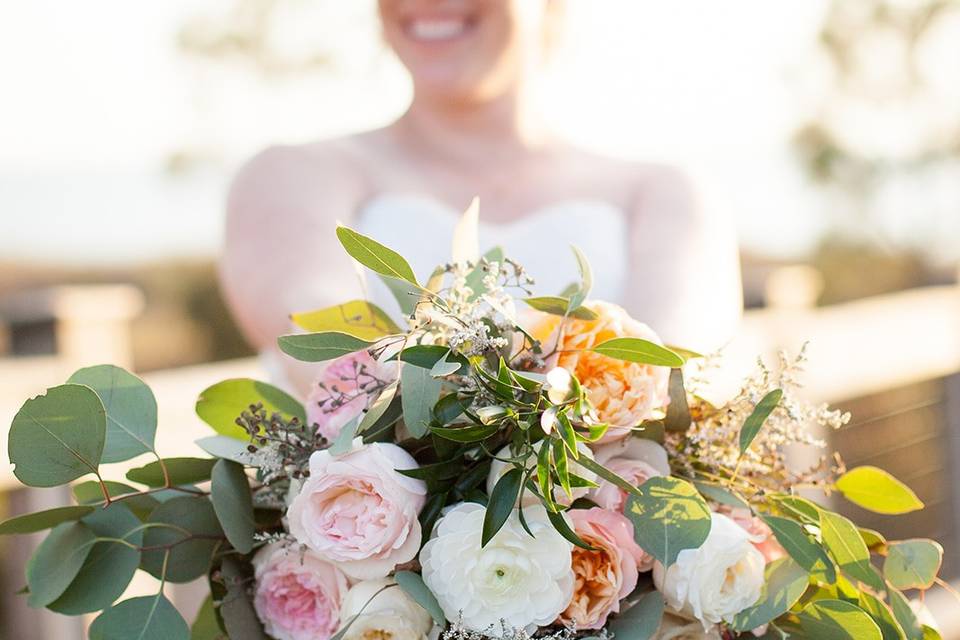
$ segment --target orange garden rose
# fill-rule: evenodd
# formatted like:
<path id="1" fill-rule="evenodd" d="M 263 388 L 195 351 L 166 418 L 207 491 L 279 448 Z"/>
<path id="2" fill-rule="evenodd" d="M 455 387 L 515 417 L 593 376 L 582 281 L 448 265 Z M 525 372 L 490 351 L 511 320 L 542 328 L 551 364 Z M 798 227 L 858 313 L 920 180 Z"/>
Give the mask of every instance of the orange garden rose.
<path id="1" fill-rule="evenodd" d="M 597 411 L 600 421 L 608 423 L 610 427 L 601 442 L 607 442 L 625 437 L 631 429 L 653 415 L 654 410 L 665 407 L 668 403 L 669 368 L 627 362 L 588 351 L 591 347 L 611 339 L 621 337 L 641 338 L 660 344 L 659 337 L 646 325 L 633 319 L 620 306 L 600 301 L 593 301 L 584 304 L 598 315 L 596 320 L 567 319 L 563 324 L 562 334 L 558 335 L 561 324 L 559 316 L 538 313 L 530 326 L 530 334 L 542 343 L 545 353 L 558 352 L 547 364 L 561 367 L 573 373 L 588 392 L 589 399 Z"/>

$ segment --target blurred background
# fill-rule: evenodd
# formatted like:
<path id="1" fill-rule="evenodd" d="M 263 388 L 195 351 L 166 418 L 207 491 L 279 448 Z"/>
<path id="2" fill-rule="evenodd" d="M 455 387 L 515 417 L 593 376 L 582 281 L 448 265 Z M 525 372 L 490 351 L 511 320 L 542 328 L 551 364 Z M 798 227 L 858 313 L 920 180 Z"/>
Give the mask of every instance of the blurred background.
<path id="1" fill-rule="evenodd" d="M 960 81 L 960 3 L 955 0 L 740 0 L 722 3 L 703 1 L 571 0 L 565 39 L 543 88 L 553 125 L 582 145 L 615 156 L 673 163 L 692 173 L 706 207 L 735 217 L 741 241 L 747 319 L 728 357 L 743 370 L 758 356 L 811 341 L 810 395 L 854 411 L 853 427 L 828 436 L 849 463 L 884 466 L 912 486 L 929 507 L 919 515 L 897 519 L 847 511 L 892 537 L 931 536 L 946 546 L 945 577 L 960 580 Z M 380 126 L 401 113 L 410 97 L 409 81 L 379 38 L 373 0 L 167 0 L 160 2 L 0 2 L 0 417 L 6 425 L 24 399 L 64 380 L 78 366 L 113 360 L 146 375 L 161 404 L 161 452 L 182 454 L 193 428 L 192 403 L 199 390 L 224 376 L 256 375 L 257 365 L 222 303 L 215 276 L 227 184 L 241 162 L 268 144 L 303 142 Z M 0 540 L 0 638 L 78 637 L 75 623 L 30 611 L 12 593 L 19 589 L 28 541 Z M 2 509 L 10 513 L 62 501 L 55 493 L 16 490 L 3 452 Z M 960 604 L 930 592 L 926 601 L 952 639 Z M 177 603 L 191 607 L 188 588 Z"/>

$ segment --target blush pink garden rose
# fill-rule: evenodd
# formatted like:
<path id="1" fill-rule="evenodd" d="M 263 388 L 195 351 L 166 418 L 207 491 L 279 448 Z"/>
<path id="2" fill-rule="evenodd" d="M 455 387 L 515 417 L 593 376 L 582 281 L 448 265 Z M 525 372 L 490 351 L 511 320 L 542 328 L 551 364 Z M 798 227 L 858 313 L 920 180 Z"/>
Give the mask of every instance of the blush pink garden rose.
<path id="1" fill-rule="evenodd" d="M 310 552 L 280 543 L 273 543 L 261 549 L 253 559 L 255 579 L 254 607 L 268 634 L 277 640 L 328 640 L 339 628 L 341 604 L 348 589 L 347 577 L 335 566 Z"/>
<path id="2" fill-rule="evenodd" d="M 425 502 L 426 487 L 425 482 L 401 475 L 397 470 L 418 468 L 415 460 L 399 446 L 387 443 L 364 444 L 357 437 L 350 452 L 335 457 L 326 450 L 315 452 L 310 459 L 310 475 L 288 508 L 287 515 L 289 531 L 296 540 L 324 558 L 334 563 L 351 578 L 365 580 L 385 577 L 398 565 L 412 560 L 417 554 L 422 536 L 418 515 Z"/>
<path id="3" fill-rule="evenodd" d="M 597 550 L 589 550 L 574 546 L 572 553 L 572 566 L 575 578 L 574 589 L 570 603 L 560 615 L 558 621 L 564 624 L 575 624 L 578 629 L 600 629 L 605 625 L 609 614 L 620 612 L 620 601 L 636 588 L 640 566 L 650 567 L 649 556 L 635 543 L 633 527 L 627 518 L 619 513 L 599 508 L 572 510 L 567 512 L 577 534 Z"/>
<path id="4" fill-rule="evenodd" d="M 639 486 L 652 477 L 670 475 L 670 470 L 667 454 L 664 448 L 656 442 L 640 438 L 628 438 L 596 447 L 595 459 L 609 470 L 628 481 L 635 486 Z M 589 497 L 602 508 L 622 512 L 627 496 L 626 491 L 608 481 L 600 479 L 596 488 L 590 490 Z"/>
<path id="5" fill-rule="evenodd" d="M 599 316 L 594 321 L 569 318 L 564 322 L 562 335 L 558 335 L 561 322 L 561 317 L 541 313 L 526 315 L 526 325 L 530 334 L 542 343 L 546 352 L 558 351 L 558 355 L 548 361 L 548 369 L 558 365 L 575 375 L 586 391 L 601 421 L 611 426 L 601 441 L 608 442 L 622 438 L 629 434 L 631 429 L 652 416 L 655 410 L 665 408 L 669 401 L 668 387 L 670 368 L 627 362 L 588 351 L 592 347 L 613 338 L 626 337 L 642 338 L 660 344 L 659 338 L 648 326 L 631 318 L 622 307 L 606 302 L 592 301 L 584 304 Z"/>
<path id="6" fill-rule="evenodd" d="M 770 527 L 760 518 L 753 515 L 749 509 L 732 507 L 725 505 L 720 505 L 716 510 L 729 517 L 749 534 L 752 544 L 761 552 L 767 564 L 785 556 L 786 552 L 777 540 Z"/>
<path id="7" fill-rule="evenodd" d="M 312 387 L 306 402 L 306 409 L 308 424 L 317 424 L 319 433 L 329 441 L 333 441 L 347 423 L 361 415 L 372 401 L 371 392 L 382 387 L 382 383 L 388 383 L 396 380 L 398 373 L 396 363 L 380 363 L 365 351 L 359 351 L 333 360 L 327 364 L 319 378 Z"/>

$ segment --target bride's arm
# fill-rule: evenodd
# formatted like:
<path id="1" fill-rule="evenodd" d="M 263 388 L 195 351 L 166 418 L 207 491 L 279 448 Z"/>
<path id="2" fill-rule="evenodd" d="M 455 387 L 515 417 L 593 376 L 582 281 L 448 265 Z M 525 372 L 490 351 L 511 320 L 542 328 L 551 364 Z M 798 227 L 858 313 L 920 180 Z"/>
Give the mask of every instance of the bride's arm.
<path id="1" fill-rule="evenodd" d="M 711 351 L 723 346 L 734 336 L 742 314 L 742 285 L 735 226 L 731 220 L 715 212 L 707 213 L 700 207 L 688 180 L 676 170 L 657 168 L 646 173 L 638 189 L 630 230 L 630 275 L 626 300 L 630 313 L 651 325 L 667 343 L 702 351 Z"/>
<path id="2" fill-rule="evenodd" d="M 252 346 L 261 351 L 275 350 L 277 336 L 291 331 L 289 313 L 324 307 L 358 297 L 360 290 L 355 269 L 337 241 L 334 231 L 337 221 L 347 223 L 362 195 L 362 180 L 343 157 L 304 148 L 273 147 L 253 158 L 238 174 L 228 195 L 224 250 L 220 263 L 220 274 L 223 291 L 239 325 Z"/>

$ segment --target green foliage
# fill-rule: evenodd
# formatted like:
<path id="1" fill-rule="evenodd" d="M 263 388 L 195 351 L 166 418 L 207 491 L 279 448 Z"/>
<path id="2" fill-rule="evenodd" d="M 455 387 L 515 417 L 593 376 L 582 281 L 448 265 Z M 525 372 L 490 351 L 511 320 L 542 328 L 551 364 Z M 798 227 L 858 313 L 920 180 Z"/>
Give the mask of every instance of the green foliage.
<path id="1" fill-rule="evenodd" d="M 66 384 L 48 389 L 46 394 L 27 401 L 16 415 L 11 425 L 8 438 L 9 455 L 16 476 L 23 484 L 33 487 L 50 487 L 64 484 L 89 473 L 97 473 L 104 446 L 106 430 L 106 411 L 97 394 L 89 387 L 77 384 Z"/>
<path id="2" fill-rule="evenodd" d="M 97 393 L 106 411 L 107 424 L 104 448 L 101 458 L 102 463 L 120 462 L 141 454 L 154 451 L 154 441 L 157 424 L 157 406 L 155 398 L 149 387 L 139 378 L 119 367 L 111 365 L 102 365 L 77 370 L 67 382 L 86 385 Z"/>
<path id="3" fill-rule="evenodd" d="M 887 581 L 896 589 L 926 589 L 932 586 L 940 569 L 943 557 L 943 547 L 933 540 L 925 539 L 913 539 L 889 543 L 888 552 L 883 565 L 883 574 Z"/>
<path id="4" fill-rule="evenodd" d="M 662 621 L 665 603 L 662 595 L 655 590 L 646 594 L 630 608 L 616 615 L 609 623 L 608 630 L 617 638 L 621 640 L 649 640 L 654 637 Z"/>
<path id="5" fill-rule="evenodd" d="M 766 394 L 757 404 L 754 409 L 745 421 L 741 429 L 739 439 L 739 446 L 741 455 L 746 452 L 750 445 L 758 434 L 764 423 L 769 416 L 777 406 L 782 398 L 784 392 L 780 389 L 774 389 Z"/>
<path id="6" fill-rule="evenodd" d="M 212 472 L 211 494 L 210 498 L 218 520 L 230 544 L 241 553 L 249 553 L 253 549 L 255 526 L 252 498 L 249 483 L 241 464 L 222 459 L 216 462 Z"/>
<path id="7" fill-rule="evenodd" d="M 22 534 L 31 533 L 48 529 L 65 522 L 76 521 L 93 512 L 94 508 L 90 506 L 69 506 L 60 507 L 10 518 L 0 523 L 0 535 Z"/>
<path id="8" fill-rule="evenodd" d="M 911 489 L 884 470 L 871 466 L 861 466 L 848 471 L 836 481 L 836 488 L 850 501 L 866 509 L 879 513 L 893 515 L 903 514 L 922 509 L 924 505 Z"/>
<path id="9" fill-rule="evenodd" d="M 229 640 L 220 627 L 217 617 L 213 601 L 212 595 L 209 595 L 204 601 L 193 623 L 190 628 L 190 640 Z"/>
<path id="10" fill-rule="evenodd" d="M 165 577 L 167 581 L 176 583 L 187 582 L 206 574 L 211 564 L 211 558 L 215 550 L 223 541 L 224 535 L 211 502 L 205 497 L 177 497 L 163 503 L 154 510 L 148 521 L 152 526 L 144 532 L 144 546 L 151 549 L 143 551 L 141 567 L 157 578 Z"/>
<path id="11" fill-rule="evenodd" d="M 308 362 L 319 362 L 335 359 L 368 348 L 373 345 L 373 341 L 367 341 L 345 333 L 337 332 L 322 332 L 318 333 L 284 335 L 278 338 L 278 345 L 283 352 L 298 360 Z"/>
<path id="12" fill-rule="evenodd" d="M 414 285 L 419 285 L 412 269 L 405 259 L 396 252 L 364 235 L 343 226 L 339 226 L 336 231 L 337 236 L 347 253 L 361 264 L 381 275 L 399 279 Z"/>
<path id="13" fill-rule="evenodd" d="M 571 293 L 568 308 L 571 312 L 581 306 L 589 296 L 593 286 L 593 276 L 592 269 L 588 260 L 583 252 L 574 245 L 570 245 L 575 256 L 581 280 L 579 287 Z"/>
<path id="14" fill-rule="evenodd" d="M 791 519 L 774 516 L 765 516 L 763 519 L 772 530 L 777 540 L 795 562 L 815 578 L 833 584 L 836 580 L 836 570 L 833 562 L 822 547 L 817 542 L 813 541 L 800 524 Z"/>
<path id="15" fill-rule="evenodd" d="M 403 366 L 400 375 L 401 403 L 404 423 L 413 437 L 419 438 L 425 435 L 428 431 L 431 415 L 431 409 L 439 400 L 442 386 L 442 382 L 432 377 L 429 370 L 414 366 Z"/>
<path id="16" fill-rule="evenodd" d="M 29 561 L 26 570 L 27 583 L 29 588 L 28 603 L 31 607 L 45 607 L 61 596 L 77 575 L 91 551 L 95 540 L 95 534 L 81 522 L 68 522 L 56 526 L 39 546 Z"/>
<path id="17" fill-rule="evenodd" d="M 129 640 L 133 638 L 140 640 L 190 640 L 190 630 L 180 614 L 162 593 L 151 596 L 138 597 L 126 600 L 104 611 L 90 626 L 89 635 L 90 640 Z"/>
<path id="18" fill-rule="evenodd" d="M 698 548 L 706 540 L 711 528 L 711 513 L 706 503 L 693 485 L 686 481 L 671 477 L 653 477 L 640 486 L 637 493 L 630 493 L 623 511 L 633 524 L 636 541 L 645 550 L 667 567 L 674 563 L 681 550 Z"/>
<path id="19" fill-rule="evenodd" d="M 395 356 L 390 359 L 398 359 L 403 362 L 416 366 L 432 370 L 439 362 L 444 360 L 456 362 L 463 368 L 469 367 L 469 363 L 466 358 L 458 354 L 452 354 L 448 347 L 440 345 L 413 345 L 403 349 Z"/>
<path id="20" fill-rule="evenodd" d="M 578 306 L 571 308 L 571 302 L 570 298 L 559 296 L 536 296 L 522 299 L 527 305 L 539 311 L 553 315 L 562 316 L 568 316 L 576 319 L 585 320 L 594 320 L 598 318 L 597 314 L 587 307 L 582 306 Z"/>
<path id="21" fill-rule="evenodd" d="M 129 471 L 125 474 L 128 480 L 151 487 L 166 487 L 192 484 L 209 480 L 216 459 L 184 457 L 180 458 L 166 458 Z"/>
<path id="22" fill-rule="evenodd" d="M 399 587 L 404 591 L 418 604 L 431 615 L 435 623 L 441 626 L 445 624 L 445 617 L 443 611 L 436 598 L 423 581 L 422 577 L 418 574 L 410 571 L 399 571 L 393 576 Z"/>
<path id="23" fill-rule="evenodd" d="M 745 632 L 769 623 L 788 611 L 804 594 L 808 586 L 808 573 L 790 558 L 781 558 L 767 565 L 765 570 L 763 590 L 759 599 L 755 604 L 737 614 L 731 626 L 736 631 Z"/>
<path id="24" fill-rule="evenodd" d="M 212 456 L 245 465 L 254 466 L 254 457 L 248 450 L 248 443 L 229 436 L 215 435 L 196 440 L 195 444 Z"/>
<path id="25" fill-rule="evenodd" d="M 402 333 L 400 329 L 387 313 L 373 303 L 363 300 L 354 300 L 346 303 L 310 312 L 292 314 L 291 319 L 297 326 L 310 332 L 327 332 L 332 331 L 348 334 L 364 340 L 374 341 L 385 336 Z"/>
<path id="26" fill-rule="evenodd" d="M 714 483 L 696 480 L 693 483 L 699 492 L 708 499 L 718 503 L 736 508 L 750 509 L 749 505 L 745 500 L 730 489 Z"/>
<path id="27" fill-rule="evenodd" d="M 253 607 L 250 592 L 247 587 L 252 578 L 250 574 L 249 566 L 241 564 L 239 560 L 232 556 L 225 556 L 221 568 L 222 578 L 226 591 L 219 609 L 230 640 L 269 640 Z"/>
<path id="28" fill-rule="evenodd" d="M 821 534 L 827 549 L 842 571 L 849 576 L 866 584 L 879 591 L 884 589 L 883 581 L 870 563 L 868 550 L 856 527 L 847 519 L 837 514 L 827 511 L 821 511 Z"/>
<path id="29" fill-rule="evenodd" d="M 673 432 L 684 432 L 690 427 L 692 420 L 687 400 L 687 394 L 685 389 L 682 368 L 672 368 L 670 374 L 668 387 L 670 402 L 667 408 L 666 415 L 663 421 L 664 428 Z"/>
<path id="30" fill-rule="evenodd" d="M 198 416 L 219 434 L 243 440 L 249 440 L 247 432 L 236 424 L 237 417 L 252 404 L 261 403 L 268 415 L 277 412 L 287 418 L 297 418 L 302 422 L 306 423 L 306 414 L 302 403 L 280 389 L 267 383 L 247 378 L 236 378 L 222 381 L 207 388 L 200 394 L 195 407 Z"/>
<path id="31" fill-rule="evenodd" d="M 490 496 L 483 523 L 482 531 L 481 546 L 485 546 L 503 526 L 511 514 L 516 505 L 524 475 L 523 469 L 517 468 L 512 468 L 503 475 L 497 482 Z"/>
<path id="32" fill-rule="evenodd" d="M 674 368 L 683 366 L 685 361 L 682 357 L 666 348 L 653 342 L 639 338 L 623 337 L 610 339 L 592 347 L 591 351 L 613 358 L 636 363 Z"/>
<path id="33" fill-rule="evenodd" d="M 853 604 L 839 600 L 822 599 L 812 602 L 804 607 L 798 615 L 800 625 L 807 638 L 819 640 L 884 640 L 879 628 L 869 615 Z"/>

